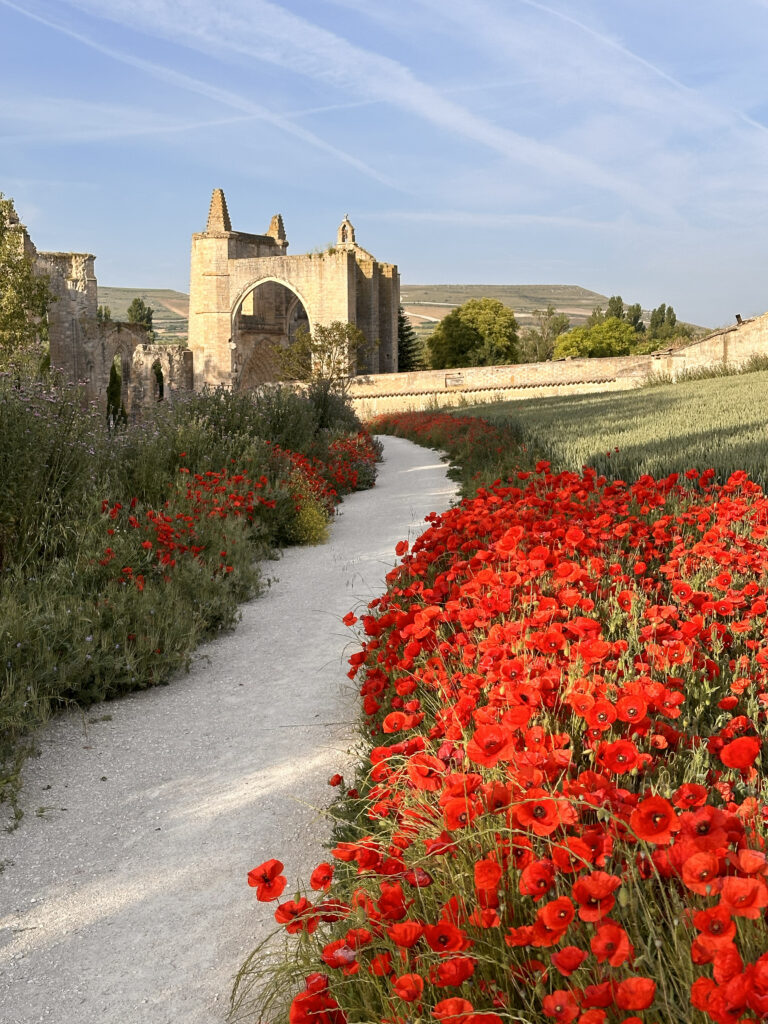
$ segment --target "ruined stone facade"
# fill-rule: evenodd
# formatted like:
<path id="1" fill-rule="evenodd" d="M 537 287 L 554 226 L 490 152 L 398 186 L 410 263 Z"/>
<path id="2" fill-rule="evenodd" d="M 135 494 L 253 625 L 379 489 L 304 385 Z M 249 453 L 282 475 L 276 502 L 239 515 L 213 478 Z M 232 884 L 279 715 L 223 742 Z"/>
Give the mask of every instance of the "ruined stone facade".
<path id="1" fill-rule="evenodd" d="M 122 401 L 129 417 L 134 419 L 159 400 L 172 400 L 177 392 L 190 390 L 192 386 L 191 355 L 179 346 L 153 345 L 144 325 L 98 320 L 97 282 L 92 253 L 38 251 L 26 229 L 14 215 L 25 254 L 32 260 L 36 272 L 47 277 L 53 300 L 49 305 L 48 321 L 51 367 L 62 373 L 66 380 L 82 384 L 87 398 L 101 404 L 106 410 L 106 393 L 112 365 L 117 360 L 122 379 Z"/>
<path id="2" fill-rule="evenodd" d="M 339 227 L 336 246 L 325 252 L 290 256 L 282 216 L 274 216 L 265 235 L 233 231 L 223 190 L 217 189 L 213 193 L 205 232 L 193 234 L 190 279 L 189 349 L 193 352 L 195 388 L 207 383 L 247 388 L 275 379 L 275 347 L 288 345 L 302 326 L 309 330 L 338 321 L 356 325 L 366 337 L 370 352 L 366 365 L 349 368 L 352 374 L 393 372 L 397 366 L 397 315 L 399 304 L 399 278 L 396 265 L 380 263 L 356 242 L 354 228 L 346 216 Z"/>

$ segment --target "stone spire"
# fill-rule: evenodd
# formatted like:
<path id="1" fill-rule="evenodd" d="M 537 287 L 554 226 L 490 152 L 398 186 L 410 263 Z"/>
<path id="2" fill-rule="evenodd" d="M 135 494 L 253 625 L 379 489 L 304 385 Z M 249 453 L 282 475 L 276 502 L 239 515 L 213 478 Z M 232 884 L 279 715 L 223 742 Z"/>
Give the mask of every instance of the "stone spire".
<path id="1" fill-rule="evenodd" d="M 228 232 L 233 231 L 225 197 L 222 189 L 214 189 L 210 205 L 208 219 L 206 229 L 206 233 L 213 233 Z"/>
<path id="2" fill-rule="evenodd" d="M 273 238 L 277 241 L 286 242 L 286 234 L 283 219 L 281 214 L 277 214 L 272 217 L 267 233 L 268 236 Z"/>

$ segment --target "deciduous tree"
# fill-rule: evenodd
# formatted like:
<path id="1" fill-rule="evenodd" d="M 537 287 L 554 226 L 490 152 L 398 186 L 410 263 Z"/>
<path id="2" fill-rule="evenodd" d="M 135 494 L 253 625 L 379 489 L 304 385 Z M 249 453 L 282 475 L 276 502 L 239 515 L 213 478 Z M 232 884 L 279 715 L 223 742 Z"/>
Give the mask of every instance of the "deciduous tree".
<path id="1" fill-rule="evenodd" d="M 518 362 L 518 324 L 513 311 L 498 300 L 483 298 L 470 300 L 454 310 L 443 319 L 428 341 L 431 366 L 436 369 L 482 365 L 495 365 Z"/>
<path id="2" fill-rule="evenodd" d="M 555 359 L 569 357 L 600 357 L 626 355 L 632 353 L 637 337 L 634 328 L 624 320 L 615 317 L 611 317 L 592 327 L 581 327 L 559 337 L 553 354 Z"/>
<path id="3" fill-rule="evenodd" d="M 570 328 L 570 321 L 566 314 L 557 312 L 551 303 L 545 311 L 535 310 L 533 316 L 534 326 L 528 328 L 522 335 L 520 349 L 520 362 L 526 362 L 544 361 L 551 359 L 558 338 Z"/>

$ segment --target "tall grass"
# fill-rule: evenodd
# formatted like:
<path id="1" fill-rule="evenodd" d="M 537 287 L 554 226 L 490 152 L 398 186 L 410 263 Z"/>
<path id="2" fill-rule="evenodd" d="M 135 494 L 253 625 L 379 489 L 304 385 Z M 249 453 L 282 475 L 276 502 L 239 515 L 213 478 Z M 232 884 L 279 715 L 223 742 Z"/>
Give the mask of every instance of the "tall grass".
<path id="1" fill-rule="evenodd" d="M 482 406 L 463 411 L 463 415 L 481 416 L 510 430 L 535 457 L 546 459 L 556 468 L 577 471 L 587 464 L 610 478 L 633 479 L 647 473 L 656 476 L 691 469 L 714 469 L 717 481 L 724 482 L 733 471 L 742 470 L 763 487 L 768 486 L 768 371 L 762 370 L 751 373 L 685 381 L 673 385 L 639 389 L 629 392 L 546 398 L 540 398 Z"/>

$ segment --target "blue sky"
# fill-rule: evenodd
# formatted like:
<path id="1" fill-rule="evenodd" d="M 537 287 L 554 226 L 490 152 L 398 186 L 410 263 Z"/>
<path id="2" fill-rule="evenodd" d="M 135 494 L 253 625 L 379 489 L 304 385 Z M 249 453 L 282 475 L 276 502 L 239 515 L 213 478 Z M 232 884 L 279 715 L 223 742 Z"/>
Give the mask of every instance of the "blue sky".
<path id="1" fill-rule="evenodd" d="M 768 0 L 367 0 L 0 0 L 0 191 L 12 196 L 39 249 L 93 251 L 101 284 L 188 289 L 189 235 L 204 228 L 211 189 L 224 187 L 235 229 L 263 232 L 274 212 L 282 212 L 294 254 L 327 244 L 348 212 L 360 242 L 380 259 L 397 263 L 409 283 L 574 283 L 651 307 L 668 300 L 682 318 L 712 326 L 768 310 Z"/>

